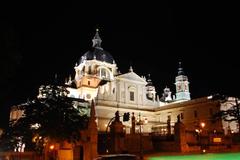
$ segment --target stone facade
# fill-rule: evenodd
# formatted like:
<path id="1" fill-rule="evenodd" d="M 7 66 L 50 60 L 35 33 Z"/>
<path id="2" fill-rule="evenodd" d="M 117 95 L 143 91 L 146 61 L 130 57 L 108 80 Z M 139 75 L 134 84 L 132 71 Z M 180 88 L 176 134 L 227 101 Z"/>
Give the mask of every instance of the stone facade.
<path id="1" fill-rule="evenodd" d="M 184 126 L 186 133 L 184 142 L 190 142 L 194 143 L 195 139 L 192 133 L 202 130 L 207 133 L 214 133 L 219 132 L 227 134 L 229 130 L 234 133 L 239 131 L 236 122 L 227 123 L 221 120 L 213 121 L 212 116 L 221 110 L 230 108 L 235 100 L 230 98 L 223 104 L 218 100 L 214 100 L 210 97 L 204 97 L 191 100 L 189 83 L 188 78 L 184 72 L 180 61 L 175 80 L 176 90 L 174 95 L 170 89 L 166 87 L 161 96 L 157 93 L 149 75 L 146 77 L 137 75 L 131 65 L 127 73 L 120 73 L 113 57 L 101 47 L 101 39 L 97 30 L 93 40 L 93 44 L 92 49 L 85 53 L 76 64 L 74 68 L 75 72 L 74 79 L 71 75 L 66 80 L 65 84 L 69 92 L 68 97 L 83 99 L 89 101 L 95 100 L 96 120 L 97 124 L 90 124 L 91 129 L 82 133 L 86 140 L 78 144 L 76 153 L 85 151 L 87 155 L 95 155 L 96 151 L 97 136 L 97 132 L 106 132 L 108 128 L 110 120 L 114 117 L 117 110 L 119 114 L 119 120 L 122 121 L 123 114 L 127 112 L 135 115 L 135 122 L 127 121 L 117 125 L 122 127 L 124 133 L 128 134 L 127 139 L 132 139 L 127 142 L 118 142 L 121 143 L 127 143 L 136 138 L 133 134 L 147 134 L 151 133 L 157 135 L 169 135 L 174 134 L 174 126 L 183 133 L 181 126 L 175 126 L 179 119 Z M 10 115 L 10 119 L 16 119 L 22 116 L 22 112 L 17 109 L 17 107 L 13 107 Z M 180 140 L 178 150 L 187 150 L 185 145 Z M 152 148 L 152 144 L 146 141 L 148 148 Z M 134 125 L 141 121 L 143 125 Z M 169 149 L 172 146 L 168 142 Z M 88 146 L 93 144 L 94 148 Z M 204 123 L 204 128 L 200 125 Z M 119 151 L 119 148 L 114 149 Z"/>
<path id="2" fill-rule="evenodd" d="M 69 97 L 82 98 L 86 100 L 90 100 L 94 99 L 96 102 L 96 109 L 98 128 L 99 132 L 104 132 L 110 119 L 114 117 L 115 112 L 118 111 L 122 115 L 127 112 L 131 113 L 135 113 L 137 120 L 140 118 L 149 122 L 143 125 L 143 131 L 148 133 L 153 132 L 166 132 L 165 128 L 167 121 L 170 121 L 172 131 L 178 115 L 181 115 L 181 120 L 185 125 L 187 130 L 195 130 L 199 125 L 202 122 L 206 123 L 206 128 L 209 130 L 221 130 L 227 125 L 222 122 L 217 122 L 213 123 L 210 117 L 221 109 L 220 104 L 217 100 L 215 101 L 206 97 L 191 100 L 190 95 L 189 83 L 188 78 L 184 72 L 180 61 L 175 80 L 176 90 L 176 94 L 172 95 L 170 88 L 165 88 L 162 95 L 160 97 L 157 93 L 149 75 L 147 77 L 137 75 L 131 65 L 128 73 L 120 73 L 113 57 L 100 46 L 102 41 L 97 30 L 93 40 L 93 48 L 84 54 L 74 68 L 75 70 L 75 78 L 66 80 L 66 84 L 69 85 L 68 89 L 70 92 Z M 130 133 L 132 124 L 129 122 L 124 122 L 126 133 Z M 139 132 L 139 128 L 137 125 L 134 131 Z M 235 126 L 231 128 L 236 128 L 236 123 Z"/>

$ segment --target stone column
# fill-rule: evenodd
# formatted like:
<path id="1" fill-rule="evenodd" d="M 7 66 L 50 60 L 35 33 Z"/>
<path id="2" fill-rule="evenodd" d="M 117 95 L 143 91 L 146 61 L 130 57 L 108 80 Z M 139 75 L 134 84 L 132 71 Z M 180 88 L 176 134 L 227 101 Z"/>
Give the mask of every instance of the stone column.
<path id="1" fill-rule="evenodd" d="M 170 136 L 171 134 L 171 119 L 169 117 L 167 120 L 167 135 Z"/>
<path id="2" fill-rule="evenodd" d="M 122 153 L 124 150 L 124 134 L 125 134 L 123 130 L 124 125 L 122 123 L 119 119 L 119 115 L 118 110 L 115 115 L 116 118 L 115 119 L 111 124 L 110 127 L 110 143 L 109 152 L 112 153 Z"/>
<path id="3" fill-rule="evenodd" d="M 134 111 L 132 114 L 132 120 L 131 118 L 132 121 L 131 134 L 135 134 L 135 126 L 136 122 L 134 114 Z"/>
<path id="4" fill-rule="evenodd" d="M 180 117 L 178 115 L 178 120 L 175 124 L 174 129 L 175 134 L 173 135 L 175 135 L 174 139 L 175 139 L 176 146 L 176 150 L 182 152 L 187 152 L 188 150 L 188 146 L 186 142 L 186 136 L 185 129 L 185 125 L 180 121 Z"/>

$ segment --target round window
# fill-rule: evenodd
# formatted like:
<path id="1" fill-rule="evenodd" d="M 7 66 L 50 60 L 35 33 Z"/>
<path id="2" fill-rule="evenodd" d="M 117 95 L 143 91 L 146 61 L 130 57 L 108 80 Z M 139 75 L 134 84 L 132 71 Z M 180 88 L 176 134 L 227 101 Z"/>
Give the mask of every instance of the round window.
<path id="1" fill-rule="evenodd" d="M 90 96 L 92 95 L 88 94 L 86 95 L 87 99 L 90 99 L 92 97 Z"/>

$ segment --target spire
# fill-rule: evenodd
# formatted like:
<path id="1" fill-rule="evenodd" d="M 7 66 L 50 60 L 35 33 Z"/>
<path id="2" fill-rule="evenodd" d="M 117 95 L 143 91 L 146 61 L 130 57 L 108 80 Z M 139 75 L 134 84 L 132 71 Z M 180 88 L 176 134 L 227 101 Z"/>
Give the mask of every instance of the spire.
<path id="1" fill-rule="evenodd" d="M 151 84 L 152 86 L 152 81 L 150 75 L 151 74 L 148 74 L 147 79 L 148 84 Z"/>
<path id="2" fill-rule="evenodd" d="M 181 62 L 179 62 L 178 75 L 184 75 L 184 72 L 182 67 Z"/>
<path id="3" fill-rule="evenodd" d="M 97 48 L 102 49 L 101 47 L 101 43 L 102 41 L 100 37 L 98 32 L 99 30 L 100 29 L 96 29 L 96 33 L 92 40 L 93 44 L 93 47 Z"/>
<path id="4" fill-rule="evenodd" d="M 96 116 L 95 107 L 95 103 L 93 99 L 90 105 L 91 105 L 90 115 L 88 125 L 88 129 L 90 133 L 89 132 L 90 136 L 92 134 L 96 134 L 97 133 L 97 129 Z"/>
<path id="5" fill-rule="evenodd" d="M 92 100 L 91 105 L 90 118 L 94 120 L 95 122 L 96 117 L 95 108 L 95 104 L 94 100 Z"/>

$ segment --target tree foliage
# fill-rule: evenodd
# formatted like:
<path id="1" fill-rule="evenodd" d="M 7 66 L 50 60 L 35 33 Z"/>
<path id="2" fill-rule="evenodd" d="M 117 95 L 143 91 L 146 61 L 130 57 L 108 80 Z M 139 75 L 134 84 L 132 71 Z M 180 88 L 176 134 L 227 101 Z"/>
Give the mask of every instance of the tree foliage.
<path id="1" fill-rule="evenodd" d="M 216 113 L 214 116 L 215 120 L 217 118 L 221 118 L 225 121 L 230 121 L 228 122 L 235 121 L 240 121 L 240 107 L 238 101 L 237 97 L 236 99 L 235 97 L 235 104 L 233 104 L 226 110 L 222 110 Z"/>
<path id="2" fill-rule="evenodd" d="M 86 101 L 67 97 L 67 92 L 66 87 L 51 85 L 47 86 L 41 86 L 39 92 L 39 96 L 33 100 L 27 102 L 18 106 L 18 109 L 24 111 L 23 115 L 17 120 L 11 121 L 8 129 L 3 136 L 4 139 L 7 140 L 9 146 L 12 146 L 7 148 L 10 149 L 15 148 L 20 141 L 26 144 L 27 149 L 32 149 L 33 147 L 37 150 L 41 151 L 44 144 L 49 140 L 53 141 L 58 142 L 66 140 L 71 143 L 74 143 L 80 140 L 80 131 L 86 128 L 88 123 L 88 115 L 81 115 L 78 108 L 85 107 L 87 110 L 89 106 Z M 2 139 L 2 144 L 6 144 L 6 142 L 4 143 Z"/>
<path id="3" fill-rule="evenodd" d="M 224 110 L 221 110 L 213 115 L 213 119 L 214 121 L 218 119 L 223 119 L 224 121 L 231 122 L 235 121 L 238 125 L 240 128 L 240 107 L 238 102 L 238 98 L 235 98 L 235 103 L 230 103 L 231 106 Z M 228 101 L 227 98 L 228 97 L 223 96 L 225 97 L 220 99 L 220 103 L 224 103 Z M 219 97 L 214 97 L 214 101 L 215 100 Z M 240 129 L 238 133 L 240 134 Z"/>

